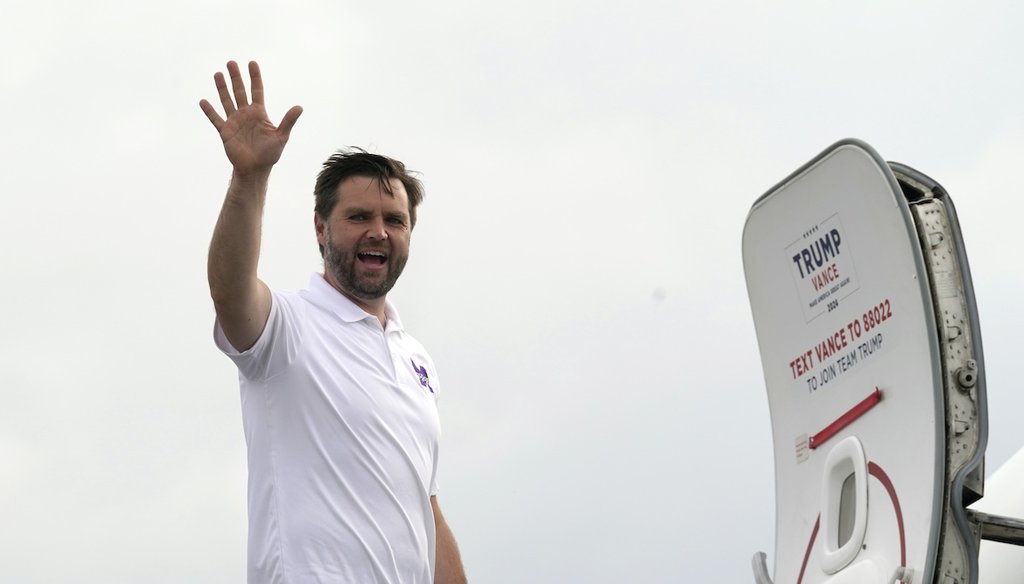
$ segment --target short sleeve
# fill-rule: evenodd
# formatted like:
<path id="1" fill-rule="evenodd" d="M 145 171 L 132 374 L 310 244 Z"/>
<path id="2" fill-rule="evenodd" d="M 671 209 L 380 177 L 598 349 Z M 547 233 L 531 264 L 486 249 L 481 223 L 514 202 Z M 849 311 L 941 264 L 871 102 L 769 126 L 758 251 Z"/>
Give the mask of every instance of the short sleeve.
<path id="1" fill-rule="evenodd" d="M 438 473 L 439 463 L 439 448 L 436 448 L 434 454 L 434 463 L 433 470 L 428 488 L 428 492 L 430 497 L 436 496 L 439 491 Z"/>
<path id="2" fill-rule="evenodd" d="M 265 381 L 285 370 L 294 362 L 299 350 L 302 334 L 298 312 L 302 309 L 301 302 L 297 295 L 272 291 L 271 309 L 264 329 L 254 345 L 241 353 L 229 343 L 217 319 L 214 324 L 214 341 L 218 348 L 235 363 L 241 376 L 251 381 Z"/>

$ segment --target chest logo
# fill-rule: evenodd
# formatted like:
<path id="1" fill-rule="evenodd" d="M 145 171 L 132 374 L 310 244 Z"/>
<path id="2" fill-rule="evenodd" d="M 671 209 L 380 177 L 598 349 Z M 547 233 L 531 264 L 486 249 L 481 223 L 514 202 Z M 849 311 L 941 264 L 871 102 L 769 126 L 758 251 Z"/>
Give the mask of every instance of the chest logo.
<path id="1" fill-rule="evenodd" d="M 429 393 L 435 393 L 429 382 L 429 377 L 425 366 L 420 366 L 416 364 L 414 360 L 411 360 L 412 366 L 421 386 L 431 392 Z"/>

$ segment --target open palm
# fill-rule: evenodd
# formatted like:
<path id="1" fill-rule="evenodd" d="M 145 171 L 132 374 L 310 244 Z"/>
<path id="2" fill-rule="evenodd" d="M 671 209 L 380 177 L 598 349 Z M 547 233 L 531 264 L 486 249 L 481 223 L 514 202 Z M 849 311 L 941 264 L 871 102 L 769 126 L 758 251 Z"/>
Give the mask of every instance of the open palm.
<path id="1" fill-rule="evenodd" d="M 225 118 L 221 117 L 212 104 L 206 100 L 200 101 L 200 107 L 220 134 L 228 158 L 237 173 L 246 174 L 268 171 L 279 159 L 288 140 L 291 130 L 302 111 L 301 106 L 294 106 L 285 114 L 278 126 L 274 126 L 269 119 L 264 104 L 264 91 L 258 63 L 249 62 L 249 72 L 252 85 L 252 99 L 250 104 L 237 62 L 231 61 L 227 65 L 231 83 L 230 93 L 224 75 L 218 71 L 214 77 L 220 100 L 225 112 Z"/>

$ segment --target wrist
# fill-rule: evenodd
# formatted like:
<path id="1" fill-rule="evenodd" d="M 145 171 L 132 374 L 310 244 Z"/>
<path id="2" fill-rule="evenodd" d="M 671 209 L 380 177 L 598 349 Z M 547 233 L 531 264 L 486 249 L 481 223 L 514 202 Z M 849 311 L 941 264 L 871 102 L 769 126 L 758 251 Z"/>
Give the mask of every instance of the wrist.
<path id="1" fill-rule="evenodd" d="M 269 177 L 271 173 L 271 167 L 256 169 L 241 169 L 233 166 L 231 180 L 232 184 L 242 187 L 265 186 L 269 181 Z"/>

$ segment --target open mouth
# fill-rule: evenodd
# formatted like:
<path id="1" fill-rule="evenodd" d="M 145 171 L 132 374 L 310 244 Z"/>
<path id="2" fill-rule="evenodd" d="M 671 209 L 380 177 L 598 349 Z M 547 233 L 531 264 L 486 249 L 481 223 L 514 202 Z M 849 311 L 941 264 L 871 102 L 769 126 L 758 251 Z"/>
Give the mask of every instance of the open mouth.
<path id="1" fill-rule="evenodd" d="M 357 256 L 361 262 L 374 266 L 383 266 L 387 261 L 387 254 L 379 251 L 365 251 L 357 253 Z"/>

